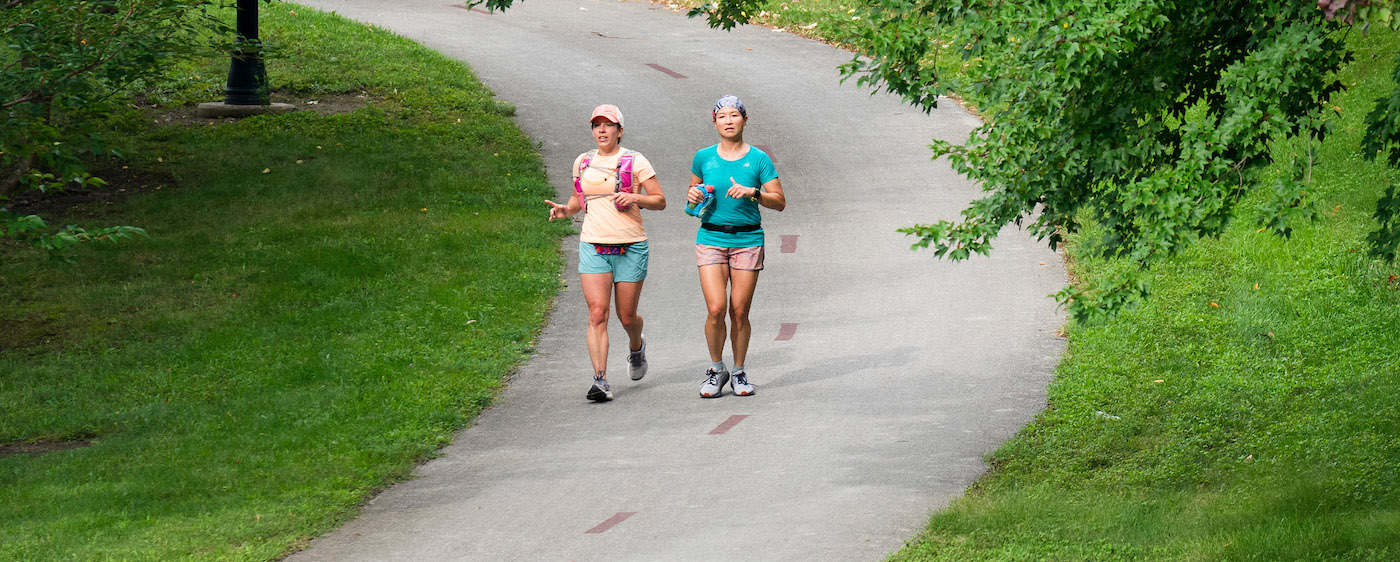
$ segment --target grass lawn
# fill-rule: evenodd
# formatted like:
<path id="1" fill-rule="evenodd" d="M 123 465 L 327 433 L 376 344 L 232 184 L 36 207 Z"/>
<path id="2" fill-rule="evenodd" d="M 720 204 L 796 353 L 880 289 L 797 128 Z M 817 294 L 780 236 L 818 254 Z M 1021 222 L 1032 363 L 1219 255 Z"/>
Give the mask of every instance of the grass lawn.
<path id="1" fill-rule="evenodd" d="M 509 120 L 510 107 L 492 99 L 467 68 L 389 33 L 289 4 L 273 3 L 262 8 L 262 36 L 280 50 L 268 66 L 275 97 L 297 102 L 303 111 L 214 124 L 181 117 L 192 103 L 219 99 L 228 59 L 174 67 L 170 83 L 147 85 L 142 101 L 162 107 L 112 119 L 128 138 L 129 160 L 107 165 L 106 176 L 130 196 L 86 203 L 47 217 L 51 224 L 131 224 L 147 229 L 149 238 L 82 247 L 72 265 L 12 242 L 0 246 L 0 525 L 0 560 L 265 560 L 279 557 L 355 514 L 368 495 L 405 475 L 473 418 L 529 349 L 560 282 L 559 239 L 570 227 L 546 222 L 542 199 L 552 194 L 535 147 Z"/>

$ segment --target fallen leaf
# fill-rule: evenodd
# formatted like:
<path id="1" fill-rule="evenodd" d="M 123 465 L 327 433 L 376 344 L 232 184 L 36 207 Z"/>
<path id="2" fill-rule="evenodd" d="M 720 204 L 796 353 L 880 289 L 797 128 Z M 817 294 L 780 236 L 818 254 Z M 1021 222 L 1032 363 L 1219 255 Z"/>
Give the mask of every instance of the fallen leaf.
<path id="1" fill-rule="evenodd" d="M 1155 383 L 1162 383 L 1165 381 L 1162 379 L 1158 379 L 1153 381 Z"/>
<path id="2" fill-rule="evenodd" d="M 270 173 L 270 168 L 265 168 L 262 173 L 267 174 L 265 173 Z"/>
<path id="3" fill-rule="evenodd" d="M 1219 305 L 1215 302 L 1210 302 L 1209 305 L 1214 308 L 1219 308 Z"/>
<path id="4" fill-rule="evenodd" d="M 1255 283 L 1252 288 L 1252 289 L 1256 291 L 1259 290 L 1260 285 L 1257 283 Z"/>
<path id="5" fill-rule="evenodd" d="M 158 157 L 157 160 L 157 162 L 163 163 L 163 157 Z"/>
<path id="6" fill-rule="evenodd" d="M 296 162 L 295 163 L 300 165 L 301 164 L 305 163 L 304 162 L 303 160 L 296 160 Z"/>

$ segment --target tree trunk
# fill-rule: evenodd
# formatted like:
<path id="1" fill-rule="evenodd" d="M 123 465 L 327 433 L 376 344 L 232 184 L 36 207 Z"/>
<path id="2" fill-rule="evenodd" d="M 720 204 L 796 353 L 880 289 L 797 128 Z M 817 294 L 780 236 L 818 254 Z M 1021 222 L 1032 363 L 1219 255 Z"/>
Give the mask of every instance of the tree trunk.
<path id="1" fill-rule="evenodd" d="M 35 162 L 35 155 L 30 155 L 23 158 L 18 162 L 13 170 L 0 181 L 0 198 L 12 198 L 17 194 L 22 176 L 32 168 Z"/>

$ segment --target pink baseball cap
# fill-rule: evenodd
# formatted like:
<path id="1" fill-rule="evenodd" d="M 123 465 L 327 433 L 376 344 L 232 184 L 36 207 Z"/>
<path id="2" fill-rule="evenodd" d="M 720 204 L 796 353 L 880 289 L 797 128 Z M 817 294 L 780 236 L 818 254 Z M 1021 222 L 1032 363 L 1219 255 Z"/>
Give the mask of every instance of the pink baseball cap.
<path id="1" fill-rule="evenodd" d="M 607 104 L 596 106 L 593 111 L 589 121 L 591 123 L 601 118 L 619 125 L 619 127 L 626 127 L 623 123 L 623 117 L 621 111 L 615 105 Z"/>

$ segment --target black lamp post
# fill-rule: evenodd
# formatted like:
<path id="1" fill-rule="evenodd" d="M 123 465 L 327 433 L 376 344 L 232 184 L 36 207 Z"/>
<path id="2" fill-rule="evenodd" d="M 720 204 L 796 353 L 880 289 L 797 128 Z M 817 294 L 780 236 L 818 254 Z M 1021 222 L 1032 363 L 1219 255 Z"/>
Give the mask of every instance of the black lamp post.
<path id="1" fill-rule="evenodd" d="M 235 47 L 230 67 L 226 89 L 225 105 L 268 105 L 269 101 L 266 71 L 263 63 L 258 34 L 258 0 L 237 0 L 236 32 Z"/>

